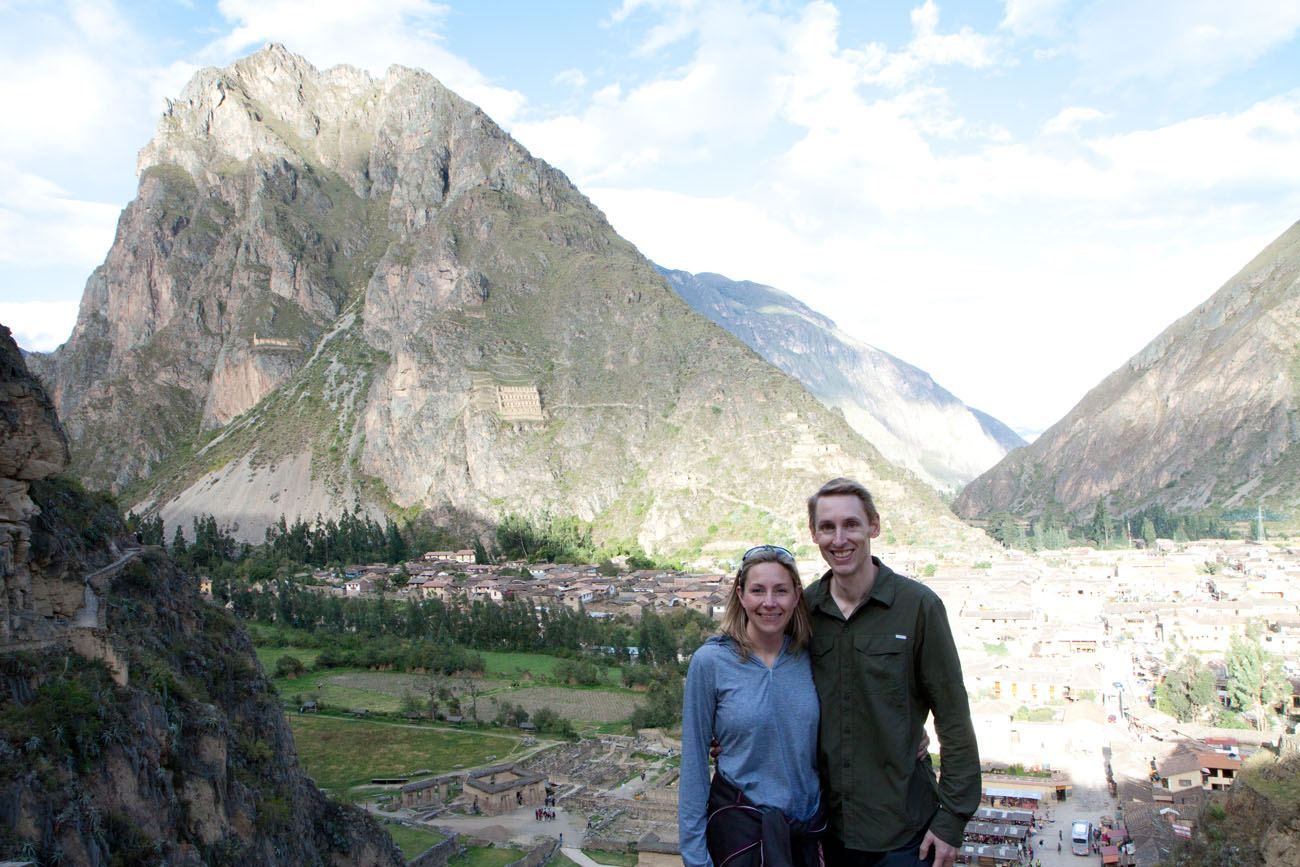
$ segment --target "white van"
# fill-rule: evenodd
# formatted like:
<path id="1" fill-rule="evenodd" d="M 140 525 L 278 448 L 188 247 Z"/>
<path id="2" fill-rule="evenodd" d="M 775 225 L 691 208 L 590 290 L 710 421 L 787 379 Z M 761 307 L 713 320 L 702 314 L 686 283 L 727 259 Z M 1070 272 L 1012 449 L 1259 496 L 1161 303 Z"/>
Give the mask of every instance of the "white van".
<path id="1" fill-rule="evenodd" d="M 1086 856 L 1091 853 L 1092 825 L 1090 821 L 1079 819 L 1072 821 L 1071 842 L 1071 850 L 1073 854 Z"/>

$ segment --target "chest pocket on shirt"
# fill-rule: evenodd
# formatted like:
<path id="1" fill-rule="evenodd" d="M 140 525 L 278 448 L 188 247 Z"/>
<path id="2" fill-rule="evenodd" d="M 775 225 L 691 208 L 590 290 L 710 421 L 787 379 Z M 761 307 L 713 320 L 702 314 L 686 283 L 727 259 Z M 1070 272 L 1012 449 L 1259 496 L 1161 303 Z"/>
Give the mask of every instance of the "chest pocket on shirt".
<path id="1" fill-rule="evenodd" d="M 908 681 L 907 674 L 910 657 L 910 642 L 891 635 L 863 635 L 854 637 L 855 658 L 862 688 L 866 693 L 902 696 L 906 694 Z"/>

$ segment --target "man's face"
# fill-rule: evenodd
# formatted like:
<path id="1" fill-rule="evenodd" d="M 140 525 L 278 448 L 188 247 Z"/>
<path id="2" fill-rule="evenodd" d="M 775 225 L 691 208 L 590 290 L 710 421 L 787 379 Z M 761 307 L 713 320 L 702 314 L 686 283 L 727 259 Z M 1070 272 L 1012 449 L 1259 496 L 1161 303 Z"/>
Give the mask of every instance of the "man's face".
<path id="1" fill-rule="evenodd" d="M 871 559 L 870 540 L 878 535 L 880 530 L 879 521 L 871 521 L 867 516 L 861 500 L 852 494 L 820 496 L 816 504 L 811 530 L 813 538 L 834 575 L 847 578 L 865 571 Z"/>

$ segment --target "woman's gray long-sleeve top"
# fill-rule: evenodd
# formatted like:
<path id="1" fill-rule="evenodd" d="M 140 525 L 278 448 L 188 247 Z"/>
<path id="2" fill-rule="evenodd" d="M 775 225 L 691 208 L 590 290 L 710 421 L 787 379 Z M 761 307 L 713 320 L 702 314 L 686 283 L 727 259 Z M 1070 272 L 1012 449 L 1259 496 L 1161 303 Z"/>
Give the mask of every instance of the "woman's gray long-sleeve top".
<path id="1" fill-rule="evenodd" d="M 685 867 L 712 867 L 705 841 L 706 815 L 710 778 L 709 755 L 711 740 L 716 737 L 720 742 L 719 771 L 755 804 L 775 807 L 794 820 L 809 820 L 821 804 L 816 753 L 819 707 L 807 651 L 791 654 L 787 643 L 771 668 L 753 655 L 743 661 L 729 638 L 714 635 L 694 653 L 688 670 L 683 703 L 683 747 L 679 788 L 679 845 Z"/>

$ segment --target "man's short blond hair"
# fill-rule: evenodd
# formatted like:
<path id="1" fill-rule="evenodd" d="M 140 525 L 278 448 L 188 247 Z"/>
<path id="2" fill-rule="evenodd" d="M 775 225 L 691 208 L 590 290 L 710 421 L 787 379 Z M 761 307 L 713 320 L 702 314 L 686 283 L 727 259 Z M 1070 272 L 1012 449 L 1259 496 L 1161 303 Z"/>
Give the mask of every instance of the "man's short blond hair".
<path id="1" fill-rule="evenodd" d="M 838 495 L 849 495 L 857 497 L 861 502 L 869 522 L 879 524 L 879 516 L 871 494 L 865 486 L 854 480 L 842 477 L 838 477 L 827 482 L 807 500 L 808 510 L 809 527 L 815 530 L 816 507 L 820 497 Z"/>

